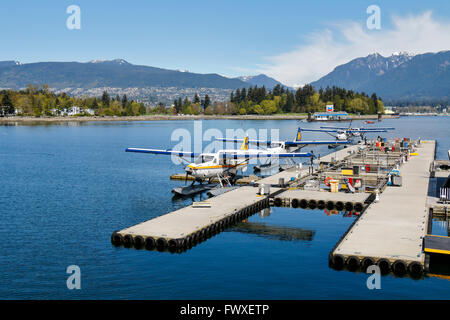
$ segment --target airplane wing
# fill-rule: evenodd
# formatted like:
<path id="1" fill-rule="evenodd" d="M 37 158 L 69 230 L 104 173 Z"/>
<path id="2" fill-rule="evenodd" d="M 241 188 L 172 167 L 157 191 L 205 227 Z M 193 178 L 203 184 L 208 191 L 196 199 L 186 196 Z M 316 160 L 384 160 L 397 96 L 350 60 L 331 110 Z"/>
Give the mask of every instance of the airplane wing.
<path id="1" fill-rule="evenodd" d="M 341 129 L 305 129 L 301 128 L 300 130 L 302 131 L 306 131 L 321 132 L 329 132 L 338 133 L 336 132 L 341 131 Z"/>
<path id="2" fill-rule="evenodd" d="M 365 133 L 372 133 L 383 132 L 387 132 L 387 130 L 381 130 L 375 129 L 371 130 L 361 129 L 355 130 L 351 129 L 353 130 L 346 130 L 346 132 L 350 132 Z"/>
<path id="3" fill-rule="evenodd" d="M 275 144 L 279 145 L 283 143 L 280 141 L 261 140 L 255 140 L 249 139 L 248 142 L 249 144 L 264 145 L 271 145 Z M 215 140 L 219 141 L 228 142 L 241 143 L 245 140 L 243 139 L 235 139 L 219 138 L 215 138 Z"/>
<path id="4" fill-rule="evenodd" d="M 324 126 L 319 127 L 322 129 L 327 129 L 342 130 L 346 130 L 349 128 L 347 127 L 340 127 Z"/>
<path id="5" fill-rule="evenodd" d="M 395 128 L 391 127 L 378 127 L 374 128 L 361 128 L 361 130 L 371 131 L 376 130 L 395 130 Z"/>
<path id="6" fill-rule="evenodd" d="M 189 152 L 172 150 L 151 149 L 135 148 L 128 148 L 124 151 L 128 152 L 145 153 L 153 154 L 172 155 L 183 157 L 186 157 L 195 158 L 201 155 L 200 153 Z"/>
<path id="7" fill-rule="evenodd" d="M 279 153 L 259 152 L 255 153 L 243 152 L 221 152 L 220 155 L 221 158 L 238 159 L 242 159 L 265 158 L 294 158 L 307 157 L 311 157 L 314 155 L 311 153 Z"/>
<path id="8" fill-rule="evenodd" d="M 319 128 L 326 129 L 333 129 L 338 130 L 353 131 L 351 130 L 357 131 L 361 131 L 368 130 L 366 131 L 383 130 L 395 130 L 395 128 L 391 127 L 382 127 L 366 128 L 360 127 L 362 128 L 356 128 L 350 129 L 347 127 L 334 127 L 326 126 L 322 126 Z"/>
<path id="9" fill-rule="evenodd" d="M 304 140 L 302 141 L 289 141 L 285 142 L 285 145 L 288 146 L 308 145 L 332 145 L 341 144 L 341 145 L 345 144 L 349 144 L 352 142 L 350 141 L 339 141 L 335 140 L 325 141 L 310 141 Z"/>
<path id="10" fill-rule="evenodd" d="M 309 141 L 305 140 L 299 141 L 287 141 L 283 142 L 281 141 L 259 140 L 249 140 L 248 142 L 252 144 L 257 144 L 257 146 L 262 145 L 280 145 L 284 143 L 287 146 L 291 146 L 314 145 L 322 145 L 349 144 L 352 142 L 348 141 L 338 141 L 334 140 L 328 141 Z M 240 143 L 244 141 L 244 139 L 234 139 L 216 138 L 216 140 L 220 141 L 233 142 Z"/>

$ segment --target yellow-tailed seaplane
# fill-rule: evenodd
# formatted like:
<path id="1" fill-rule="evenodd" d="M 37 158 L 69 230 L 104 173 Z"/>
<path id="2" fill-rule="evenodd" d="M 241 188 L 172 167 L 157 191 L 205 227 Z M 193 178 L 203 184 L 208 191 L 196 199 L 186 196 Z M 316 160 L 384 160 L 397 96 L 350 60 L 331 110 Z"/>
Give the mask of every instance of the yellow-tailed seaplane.
<path id="1" fill-rule="evenodd" d="M 128 148 L 124 151 L 129 152 L 155 154 L 176 156 L 188 163 L 185 168 L 187 181 L 188 175 L 194 176 L 195 180 L 200 182 L 214 178 L 218 178 L 220 185 L 223 186 L 225 182 L 231 186 L 230 179 L 234 179 L 239 170 L 245 172 L 248 166 L 248 161 L 251 159 L 298 158 L 313 157 L 313 153 L 296 153 L 288 152 L 283 148 L 270 148 L 265 150 L 253 149 L 249 149 L 249 140 L 247 136 L 243 141 L 240 150 L 232 149 L 228 149 L 220 150 L 215 153 L 198 153 L 182 151 L 153 149 L 133 148 Z M 187 194 L 174 189 L 174 193 Z M 186 159 L 195 159 L 193 163 Z"/>

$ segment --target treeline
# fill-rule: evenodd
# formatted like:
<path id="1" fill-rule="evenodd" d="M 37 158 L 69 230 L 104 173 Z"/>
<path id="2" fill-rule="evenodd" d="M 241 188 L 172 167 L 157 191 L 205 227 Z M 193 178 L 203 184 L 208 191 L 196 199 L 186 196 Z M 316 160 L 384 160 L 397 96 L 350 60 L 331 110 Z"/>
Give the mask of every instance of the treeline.
<path id="1" fill-rule="evenodd" d="M 386 100 L 386 104 L 391 106 L 402 107 L 406 107 L 410 106 L 417 107 L 427 106 L 434 107 L 440 107 L 445 106 L 445 107 L 450 105 L 450 98 L 435 99 L 431 98 L 415 98 L 413 99 L 401 99 L 397 100 L 389 99 L 391 100 Z"/>
<path id="2" fill-rule="evenodd" d="M 4 90 L 0 91 L 0 114 L 6 115 L 16 113 L 20 115 L 37 116 L 52 116 L 64 114 L 72 107 L 80 107 L 80 115 L 85 115 L 89 114 L 86 110 L 93 111 L 95 115 L 116 116 L 129 116 L 142 115 L 147 113 L 147 109 L 144 104 L 133 100 L 129 100 L 126 95 L 111 97 L 105 90 L 101 98 L 93 97 L 72 97 L 65 93 L 56 94 L 49 90 L 48 86 L 44 84 L 41 88 L 30 85 L 24 90 L 17 91 L 9 90 Z"/>
<path id="3" fill-rule="evenodd" d="M 206 94 L 202 99 L 196 93 L 191 102 L 187 97 L 174 100 L 173 105 L 168 107 L 161 103 L 152 108 L 146 107 L 144 103 L 128 99 L 126 95 L 111 97 L 105 90 L 101 97 L 74 97 L 64 93 L 54 94 L 46 84 L 41 88 L 30 85 L 24 90 L 17 91 L 7 90 L 0 91 L 0 115 L 16 113 L 20 115 L 44 116 L 67 115 L 67 111 L 72 107 L 78 107 L 80 115 L 117 116 L 134 116 L 148 114 L 237 115 L 254 114 L 262 115 L 326 111 L 326 104 L 334 104 L 334 111 L 345 111 L 350 113 L 373 114 L 384 111 L 383 101 L 375 94 L 369 96 L 363 92 L 360 93 L 336 87 L 315 90 L 310 84 L 293 91 L 280 85 L 275 86 L 272 90 L 268 90 L 264 87 L 253 86 L 236 90 L 231 92 L 229 101 L 223 102 L 212 102 L 210 97 Z"/>
<path id="4" fill-rule="evenodd" d="M 280 85 L 276 85 L 272 90 L 268 90 L 264 87 L 252 86 L 248 88 L 237 89 L 231 92 L 229 101 L 225 102 L 212 102 L 207 94 L 203 100 L 196 94 L 191 102 L 187 97 L 174 100 L 172 108 L 167 108 L 162 104 L 150 111 L 154 113 L 179 114 L 191 114 L 196 115 L 200 114 L 211 115 L 235 115 L 258 114 L 262 115 L 294 113 L 306 113 L 311 112 L 326 111 L 326 104 L 334 104 L 334 111 L 345 111 L 349 113 L 372 114 L 379 112 L 384 112 L 384 106 L 382 101 L 375 93 L 369 97 L 365 92 L 360 93 L 336 87 L 315 90 L 311 85 L 307 85 L 295 91 L 290 90 Z"/>
<path id="5" fill-rule="evenodd" d="M 286 113 L 302 113 L 326 111 L 326 104 L 334 104 L 334 111 L 345 111 L 350 113 L 373 114 L 384 111 L 384 106 L 382 100 L 374 93 L 370 97 L 363 92 L 360 93 L 333 86 L 332 88 L 328 87 L 324 89 L 320 88 L 317 92 L 311 85 L 306 85 L 294 91 L 287 89 L 280 85 L 276 85 L 272 90 L 267 91 L 264 86 L 259 88 L 256 86 L 247 88 L 238 89 L 230 94 L 230 102 L 234 104 L 239 114 L 263 114 Z"/>

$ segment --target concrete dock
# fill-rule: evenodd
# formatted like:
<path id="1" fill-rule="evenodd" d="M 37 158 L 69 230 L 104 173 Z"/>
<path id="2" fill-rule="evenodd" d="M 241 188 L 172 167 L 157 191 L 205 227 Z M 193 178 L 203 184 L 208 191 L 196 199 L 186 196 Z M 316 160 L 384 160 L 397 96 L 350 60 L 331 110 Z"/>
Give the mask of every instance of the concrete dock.
<path id="1" fill-rule="evenodd" d="M 129 247 L 164 250 L 168 249 L 174 252 L 181 252 L 234 224 L 263 209 L 269 207 L 270 199 L 287 189 L 278 187 L 281 177 L 286 183 L 286 187 L 292 182 L 297 182 L 311 175 L 311 168 L 306 166 L 301 169 L 291 168 L 255 182 L 255 186 L 244 186 L 209 199 L 202 205 L 194 204 L 125 229 L 112 233 L 111 242 L 115 245 Z M 335 152 L 322 158 L 326 161 L 337 159 L 343 159 L 354 153 L 361 148 L 360 144 L 346 148 Z M 271 185 L 270 194 L 264 195 L 258 195 L 260 185 Z"/>
<path id="2" fill-rule="evenodd" d="M 145 247 L 148 249 L 158 248 L 159 249 L 180 249 L 200 242 L 229 226 L 246 218 L 250 215 L 255 213 L 269 206 L 268 197 L 257 194 L 258 188 L 247 186 L 239 188 L 209 199 L 206 202 L 207 206 L 196 207 L 194 204 L 114 233 L 112 236 L 112 242 L 126 246 Z"/>
<path id="3" fill-rule="evenodd" d="M 430 174 L 429 170 L 430 164 L 434 159 L 435 151 L 435 141 L 424 142 L 417 148 L 418 156 L 414 156 L 406 163 L 400 167 L 403 182 L 401 187 L 388 187 L 380 195 L 379 201 L 372 204 L 355 222 L 330 254 L 330 261 L 333 265 L 338 267 L 344 264 L 351 268 L 357 268 L 360 264 L 364 267 L 376 262 L 382 271 L 391 269 L 395 272 L 400 273 L 409 271 L 413 273 L 421 273 L 425 266 L 425 255 L 422 249 L 423 239 L 427 232 L 429 215 L 426 204 Z"/>

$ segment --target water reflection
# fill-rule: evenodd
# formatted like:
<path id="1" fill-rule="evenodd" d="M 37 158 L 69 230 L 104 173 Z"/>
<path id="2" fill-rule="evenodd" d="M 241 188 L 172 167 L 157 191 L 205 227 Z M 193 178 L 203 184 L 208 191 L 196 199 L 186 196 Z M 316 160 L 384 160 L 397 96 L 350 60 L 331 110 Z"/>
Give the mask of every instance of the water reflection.
<path id="1" fill-rule="evenodd" d="M 247 234 L 251 234 L 266 238 L 271 240 L 288 241 L 312 241 L 316 231 L 304 229 L 291 227 L 268 225 L 264 223 L 250 222 L 241 222 L 226 231 L 238 232 Z"/>

